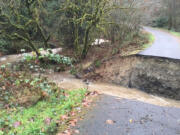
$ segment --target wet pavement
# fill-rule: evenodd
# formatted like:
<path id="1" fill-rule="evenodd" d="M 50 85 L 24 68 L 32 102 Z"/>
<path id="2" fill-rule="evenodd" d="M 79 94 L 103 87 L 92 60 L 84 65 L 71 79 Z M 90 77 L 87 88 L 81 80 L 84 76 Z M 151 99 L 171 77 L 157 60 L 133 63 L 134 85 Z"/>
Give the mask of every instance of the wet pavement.
<path id="1" fill-rule="evenodd" d="M 139 53 L 140 55 L 153 56 L 163 57 L 176 59 L 180 59 L 180 40 L 176 37 L 172 35 L 167 32 L 160 30 L 147 27 L 145 27 L 145 30 L 151 33 L 155 36 L 155 41 L 152 46 L 143 51 Z"/>
<path id="2" fill-rule="evenodd" d="M 76 129 L 80 131 L 79 135 L 180 135 L 180 108 L 168 107 L 162 107 L 134 100 L 124 99 L 116 97 L 105 95 L 103 95 L 97 103 L 96 107 L 92 110 L 88 112 L 88 113 L 82 121 L 77 125 Z M 105 121 L 110 120 L 114 121 L 114 123 L 110 123 L 110 124 Z"/>

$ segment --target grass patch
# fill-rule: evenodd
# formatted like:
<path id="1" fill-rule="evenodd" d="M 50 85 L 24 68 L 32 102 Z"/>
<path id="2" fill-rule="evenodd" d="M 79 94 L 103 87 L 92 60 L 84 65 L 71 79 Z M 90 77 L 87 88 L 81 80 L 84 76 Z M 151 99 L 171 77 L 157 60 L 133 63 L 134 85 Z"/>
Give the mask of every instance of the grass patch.
<path id="1" fill-rule="evenodd" d="M 143 49 L 145 49 L 151 46 L 155 40 L 155 36 L 153 34 L 149 33 L 147 34 L 146 35 L 147 40 L 148 38 L 148 43 L 147 43 L 143 45 Z"/>
<path id="2" fill-rule="evenodd" d="M 63 126 L 63 121 L 60 121 L 60 116 L 69 113 L 74 107 L 74 109 L 79 106 L 83 99 L 85 95 L 86 91 L 82 89 L 78 90 L 70 91 L 63 91 L 68 95 L 68 97 L 62 94 L 62 92 L 58 97 L 56 94 L 52 95 L 51 96 L 48 100 L 41 101 L 39 102 L 35 105 L 29 108 L 17 108 L 13 111 L 6 110 L 4 109 L 0 111 L 0 130 L 1 128 L 0 134 L 3 135 L 11 135 L 15 134 L 20 135 L 48 135 L 57 133 L 58 128 L 59 126 Z"/>
<path id="3" fill-rule="evenodd" d="M 30 74 L 26 73 L 13 73 L 4 67 L 1 67 L 0 71 L 1 73 L 0 80 L 1 78 L 0 85 L 0 105 L 1 103 L 0 110 L 0 135 L 55 135 L 60 127 L 66 124 L 66 121 L 61 120 L 61 115 L 66 115 L 72 111 L 77 110 L 82 106 L 82 102 L 85 97 L 86 93 L 85 89 L 72 90 L 72 91 L 65 90 L 61 90 L 57 88 L 55 84 L 48 82 L 45 78 L 40 78 L 37 81 L 35 76 L 34 79 Z M 19 101 L 22 97 L 26 97 L 26 104 L 19 103 Z M 36 100 L 33 97 L 38 96 Z M 19 82 L 15 80 L 21 81 Z M 32 100 L 33 99 L 33 103 Z"/>
<path id="4" fill-rule="evenodd" d="M 131 43 L 127 43 L 129 44 L 124 46 L 126 47 L 121 48 L 122 57 L 123 56 L 127 56 L 134 55 L 147 48 L 151 46 L 155 40 L 155 36 L 152 34 L 148 32 L 143 31 L 139 36 L 132 41 L 129 42 Z"/>
<path id="5" fill-rule="evenodd" d="M 169 30 L 165 28 L 153 28 L 155 29 L 164 31 L 169 33 L 175 36 L 180 37 L 180 32 L 176 32 L 172 30 Z"/>
<path id="6" fill-rule="evenodd" d="M 170 33 L 178 37 L 180 37 L 180 33 L 178 32 L 170 31 Z"/>

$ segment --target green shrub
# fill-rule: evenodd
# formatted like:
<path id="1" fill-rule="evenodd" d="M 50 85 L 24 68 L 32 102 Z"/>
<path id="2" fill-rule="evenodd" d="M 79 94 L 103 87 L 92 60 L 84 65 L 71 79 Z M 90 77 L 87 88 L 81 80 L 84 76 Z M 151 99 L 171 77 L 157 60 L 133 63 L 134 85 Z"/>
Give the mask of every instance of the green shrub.
<path id="1" fill-rule="evenodd" d="M 57 54 L 55 54 L 48 52 L 45 54 L 43 54 L 37 58 L 40 60 L 40 61 L 48 63 L 48 62 L 50 63 L 63 64 L 68 66 L 72 66 L 73 62 L 72 64 L 72 59 L 69 57 L 64 56 Z M 25 54 L 23 60 L 29 62 L 29 61 L 33 61 L 37 60 L 36 55 Z"/>
<path id="2" fill-rule="evenodd" d="M 48 81 L 44 78 L 34 77 L 28 73 L 24 72 L 15 72 L 10 70 L 9 67 L 11 65 L 1 65 L 0 70 L 0 102 L 1 100 L 4 105 L 6 104 L 10 107 L 15 106 L 30 106 L 34 104 L 43 97 L 42 92 L 45 92 L 49 94 L 52 92 L 53 88 L 53 84 L 48 83 Z"/>
<path id="3" fill-rule="evenodd" d="M 2 1 L 0 5 L 0 35 L 11 41 L 12 45 L 15 43 L 23 42 L 26 46 L 36 52 L 37 56 L 41 56 L 37 49 L 40 43 L 44 48 L 48 48 L 49 46 L 48 42 L 50 38 L 50 34 L 48 33 L 47 33 L 46 29 L 42 23 L 42 18 L 47 17 L 48 17 L 47 14 L 46 10 L 43 5 L 45 4 L 45 1 L 37 0 L 15 0 L 17 1 L 5 0 L 7 1 Z M 24 49 L 22 45 L 20 49 Z"/>
<path id="4" fill-rule="evenodd" d="M 0 52 L 7 54 L 9 49 L 8 46 L 9 48 L 9 43 L 5 40 L 4 39 L 0 39 Z"/>
<path id="5" fill-rule="evenodd" d="M 0 38 L 0 52 L 2 52 L 4 54 L 11 54 L 20 53 L 21 51 L 21 49 L 26 49 L 24 50 L 29 51 L 32 50 L 25 45 L 27 44 L 21 41 L 20 43 L 20 41 L 14 42 L 11 41 L 6 38 Z"/>
<path id="6" fill-rule="evenodd" d="M 101 66 L 101 61 L 99 60 L 97 60 L 93 63 L 95 63 L 95 65 L 97 68 Z"/>
<path id="7" fill-rule="evenodd" d="M 76 75 L 78 72 L 79 71 L 75 68 L 77 67 L 72 66 L 70 72 L 72 75 Z"/>
<path id="8" fill-rule="evenodd" d="M 39 57 L 40 61 L 41 59 L 46 60 L 52 62 L 54 62 L 60 64 L 64 64 L 69 66 L 72 65 L 72 61 L 71 58 L 57 54 L 47 53 L 47 54 L 40 56 Z"/>
<path id="9" fill-rule="evenodd" d="M 157 19 L 153 21 L 153 26 L 156 27 L 167 27 L 168 25 L 168 17 L 159 17 L 161 18 L 157 18 Z"/>
<path id="10" fill-rule="evenodd" d="M 4 64 L 0 69 L 0 128 L 0 135 L 52 135 L 57 133 L 57 129 L 67 122 L 61 120 L 60 117 L 62 115 L 67 115 L 72 111 L 78 111 L 78 108 L 81 107 L 84 98 L 86 94 L 86 89 L 81 89 L 69 91 L 60 89 L 53 83 L 48 82 L 45 78 L 41 78 L 30 75 L 29 73 L 21 72 L 20 73 L 11 71 Z"/>

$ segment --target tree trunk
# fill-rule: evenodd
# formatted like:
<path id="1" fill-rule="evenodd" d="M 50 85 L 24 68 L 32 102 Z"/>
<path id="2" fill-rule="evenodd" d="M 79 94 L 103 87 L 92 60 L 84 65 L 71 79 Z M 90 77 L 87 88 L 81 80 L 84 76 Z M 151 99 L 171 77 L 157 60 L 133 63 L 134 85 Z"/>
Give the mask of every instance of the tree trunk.
<path id="1" fill-rule="evenodd" d="M 86 31 L 85 35 L 84 46 L 81 57 L 83 59 L 85 59 L 88 51 L 89 50 L 88 37 L 89 39 L 90 26 Z"/>
<path id="2" fill-rule="evenodd" d="M 35 46 L 30 40 L 29 43 L 31 47 L 33 50 L 34 52 L 35 50 L 35 52 L 37 56 L 37 57 L 41 56 L 41 54 Z"/>

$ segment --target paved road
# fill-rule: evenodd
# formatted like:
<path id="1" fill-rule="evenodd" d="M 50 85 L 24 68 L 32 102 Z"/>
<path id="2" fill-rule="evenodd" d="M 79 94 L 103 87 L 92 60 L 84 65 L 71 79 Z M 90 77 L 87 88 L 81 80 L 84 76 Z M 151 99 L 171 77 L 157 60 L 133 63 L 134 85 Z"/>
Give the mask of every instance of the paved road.
<path id="1" fill-rule="evenodd" d="M 145 27 L 145 30 L 151 33 L 155 36 L 155 41 L 152 46 L 143 51 L 139 53 L 140 55 L 157 56 L 171 58 L 176 59 L 180 59 L 180 39 L 179 39 L 172 35 L 166 32 L 159 30 L 151 28 Z"/>
<path id="2" fill-rule="evenodd" d="M 119 99 L 115 97 L 111 96 L 103 95 L 99 101 L 98 102 L 95 108 L 88 113 L 85 117 L 85 119 L 80 122 L 76 128 L 80 131 L 79 135 L 180 135 L 180 108 L 166 107 L 162 107 L 149 104 L 137 101 L 135 101 L 127 99 Z M 108 119 L 113 120 L 115 124 L 107 124 L 106 122 Z"/>

